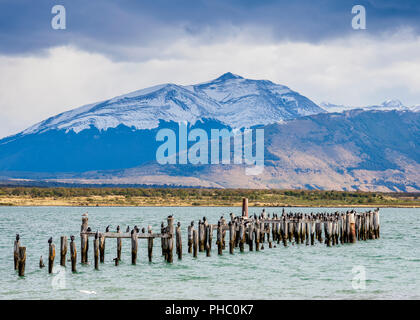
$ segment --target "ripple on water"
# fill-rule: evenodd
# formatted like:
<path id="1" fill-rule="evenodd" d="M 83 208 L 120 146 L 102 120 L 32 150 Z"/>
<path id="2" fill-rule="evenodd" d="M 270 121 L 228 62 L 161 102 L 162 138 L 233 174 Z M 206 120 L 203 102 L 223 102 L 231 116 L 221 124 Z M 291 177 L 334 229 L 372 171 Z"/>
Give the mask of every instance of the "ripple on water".
<path id="1" fill-rule="evenodd" d="M 0 299 L 7 299 L 232 299 L 326 299 L 420 299 L 418 270 L 420 265 L 419 250 L 420 246 L 419 227 L 411 225 L 410 221 L 416 221 L 420 213 L 420 209 L 381 209 L 381 238 L 377 240 L 362 241 L 355 244 L 340 245 L 329 248 L 319 243 L 313 246 L 290 244 L 286 248 L 280 243 L 270 250 L 266 244 L 264 250 L 249 252 L 247 247 L 243 254 L 235 247 L 235 254 L 231 255 L 225 250 L 222 256 L 217 256 L 217 247 L 213 246 L 211 257 L 206 257 L 203 251 L 196 260 L 183 247 L 183 258 L 180 262 L 175 255 L 173 264 L 166 264 L 161 255 L 160 241 L 154 241 L 153 262 L 147 262 L 147 247 L 144 241 L 139 242 L 138 265 L 131 265 L 129 242 L 123 241 L 123 259 L 118 267 L 114 267 L 112 259 L 116 253 L 116 242 L 108 238 L 106 244 L 106 262 L 95 272 L 92 264 L 77 266 L 77 273 L 72 274 L 68 266 L 64 271 L 64 288 L 54 288 L 52 284 L 57 275 L 48 275 L 46 268 L 38 269 L 39 256 L 47 257 L 48 248 L 46 240 L 52 236 L 57 246 L 61 235 L 77 235 L 80 230 L 80 215 L 89 210 L 89 222 L 93 229 L 104 230 L 107 224 L 124 226 L 136 224 L 142 226 L 152 225 L 153 230 L 159 230 L 161 221 L 167 216 L 169 208 L 72 208 L 52 207 L 39 208 L 0 207 L 0 256 L 5 258 L 0 260 Z M 193 220 L 206 216 L 211 221 L 216 221 L 223 214 L 230 212 L 240 213 L 240 208 L 170 208 L 176 219 L 185 227 Z M 16 231 L 20 233 L 27 250 L 26 277 L 18 278 L 13 268 L 12 245 Z M 352 271 L 354 266 L 364 266 L 366 271 L 366 290 L 354 290 L 351 281 L 355 275 Z M 333 211 L 337 209 L 309 208 L 298 208 L 303 212 Z M 268 212 L 281 211 L 281 208 L 270 208 Z M 250 208 L 250 213 L 260 212 L 260 208 L 256 209 Z M 187 230 L 182 233 L 186 245 Z M 90 250 L 89 261 L 93 257 Z"/>

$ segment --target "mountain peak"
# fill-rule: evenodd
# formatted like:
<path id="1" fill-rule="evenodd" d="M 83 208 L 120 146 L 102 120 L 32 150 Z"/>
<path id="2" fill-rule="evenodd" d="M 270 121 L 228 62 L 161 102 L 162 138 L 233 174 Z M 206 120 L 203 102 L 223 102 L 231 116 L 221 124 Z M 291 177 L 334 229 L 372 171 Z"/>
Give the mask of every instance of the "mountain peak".
<path id="1" fill-rule="evenodd" d="M 215 79 L 216 82 L 217 80 L 221 81 L 233 79 L 242 79 L 244 78 L 238 75 L 236 75 L 230 72 L 228 72 Z"/>

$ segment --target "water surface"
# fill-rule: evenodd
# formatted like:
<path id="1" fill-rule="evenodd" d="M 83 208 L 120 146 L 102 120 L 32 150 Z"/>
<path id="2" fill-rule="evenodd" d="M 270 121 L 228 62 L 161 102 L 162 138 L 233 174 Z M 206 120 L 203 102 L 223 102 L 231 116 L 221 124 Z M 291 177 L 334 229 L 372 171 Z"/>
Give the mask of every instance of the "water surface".
<path id="1" fill-rule="evenodd" d="M 232 256 L 225 250 L 223 256 L 217 256 L 217 250 L 213 250 L 211 258 L 202 253 L 196 259 L 187 253 L 186 229 L 191 220 L 197 220 L 205 216 L 214 224 L 223 213 L 227 219 L 230 211 L 240 215 L 240 208 L 216 207 L 143 207 L 137 208 L 119 207 L 0 207 L 0 299 L 326 299 L 420 299 L 420 273 L 420 209 L 407 209 L 387 208 L 381 209 L 381 236 L 379 240 L 362 241 L 355 244 L 338 245 L 330 248 L 318 243 L 314 246 L 291 245 L 286 248 L 281 245 L 271 249 L 265 243 L 265 250 L 250 253 L 247 249 L 242 254 L 237 251 Z M 66 269 L 59 267 L 59 244 L 61 235 L 76 235 L 79 263 L 81 213 L 89 212 L 89 224 L 93 230 L 103 231 L 109 223 L 114 231 L 118 224 L 125 230 L 126 226 L 152 227 L 155 232 L 160 231 L 160 224 L 169 214 L 173 214 L 176 222 L 181 221 L 183 241 L 183 258 L 180 262 L 175 255 L 173 264 L 166 264 L 160 254 L 160 240 L 154 241 L 153 262 L 149 263 L 147 257 L 147 241 L 140 239 L 137 265 L 131 265 L 130 241 L 126 238 L 123 242 L 122 263 L 116 268 L 112 260 L 116 255 L 116 239 L 107 239 L 105 261 L 97 272 L 92 265 L 77 265 L 78 273 L 72 275 L 69 261 Z M 16 232 L 21 234 L 21 245 L 27 247 L 26 277 L 19 278 L 13 268 L 13 243 Z M 49 275 L 47 269 L 39 269 L 38 263 L 41 255 L 47 265 L 48 247 L 47 240 L 52 235 L 57 248 L 55 264 L 55 274 Z M 353 289 L 353 278 L 359 274 L 351 271 L 363 267 L 366 275 L 365 289 Z M 289 208 L 295 212 L 334 212 L 335 208 Z M 281 213 L 281 208 L 265 208 L 269 212 Z M 250 213 L 259 213 L 262 208 L 250 208 Z M 91 237 L 89 258 L 91 262 L 93 245 Z"/>

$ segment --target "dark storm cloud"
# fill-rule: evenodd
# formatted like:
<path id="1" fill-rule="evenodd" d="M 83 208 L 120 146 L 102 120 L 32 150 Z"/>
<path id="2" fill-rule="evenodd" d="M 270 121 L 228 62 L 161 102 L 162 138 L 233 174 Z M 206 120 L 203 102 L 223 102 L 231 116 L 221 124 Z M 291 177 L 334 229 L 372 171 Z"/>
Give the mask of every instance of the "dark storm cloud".
<path id="1" fill-rule="evenodd" d="M 39 53 L 48 48 L 68 44 L 90 51 L 104 53 L 115 59 L 134 59 L 127 53 L 131 47 L 140 47 L 153 56 L 153 48 L 161 48 L 186 37 L 204 42 L 211 41 L 220 41 L 231 35 L 230 27 L 240 31 L 256 28 L 262 32 L 261 37 L 273 42 L 284 40 L 315 42 L 345 36 L 355 31 L 351 29 L 351 7 L 356 4 L 365 5 L 367 12 L 367 30 L 361 31 L 373 35 L 394 31 L 402 27 L 410 27 L 417 35 L 420 31 L 420 0 L 406 1 L 376 0 L 365 1 L 331 0 L 293 0 L 286 1 L 264 0 L 169 0 L 136 1 L 120 0 L 111 1 L 97 0 L 38 0 L 0 0 L 0 53 L 10 55 Z M 56 4 L 63 4 L 67 12 L 67 30 L 53 30 L 51 26 L 51 8 Z"/>

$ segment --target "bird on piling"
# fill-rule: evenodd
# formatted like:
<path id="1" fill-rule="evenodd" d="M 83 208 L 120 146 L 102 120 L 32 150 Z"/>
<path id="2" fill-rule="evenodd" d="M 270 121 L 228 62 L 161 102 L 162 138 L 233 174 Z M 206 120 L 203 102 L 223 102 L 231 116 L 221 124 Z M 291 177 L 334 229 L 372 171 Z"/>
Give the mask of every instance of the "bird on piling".
<path id="1" fill-rule="evenodd" d="M 105 232 L 109 232 L 110 225 L 109 224 L 106 228 Z"/>
<path id="2" fill-rule="evenodd" d="M 177 223 L 178 228 L 179 227 L 181 226 L 181 225 L 179 221 Z"/>
<path id="3" fill-rule="evenodd" d="M 142 231 L 142 233 L 145 233 L 145 228 L 143 226 Z"/>
<path id="4" fill-rule="evenodd" d="M 91 232 L 92 231 L 90 227 L 88 227 L 87 230 L 87 232 Z"/>
<path id="5" fill-rule="evenodd" d="M 120 230 L 120 226 L 118 225 L 116 229 L 118 233 Z"/>
<path id="6" fill-rule="evenodd" d="M 18 234 L 16 234 L 16 241 L 19 241 L 20 239 L 20 235 Z"/>
<path id="7" fill-rule="evenodd" d="M 136 233 L 139 233 L 140 230 L 139 229 L 136 224 L 134 227 L 134 231 L 135 229 Z"/>
<path id="8" fill-rule="evenodd" d="M 74 235 L 71 235 L 70 237 L 71 241 L 74 241 L 75 238 Z"/>
<path id="9" fill-rule="evenodd" d="M 51 236 L 48 240 L 48 243 L 51 244 L 53 240 L 53 239 Z"/>

